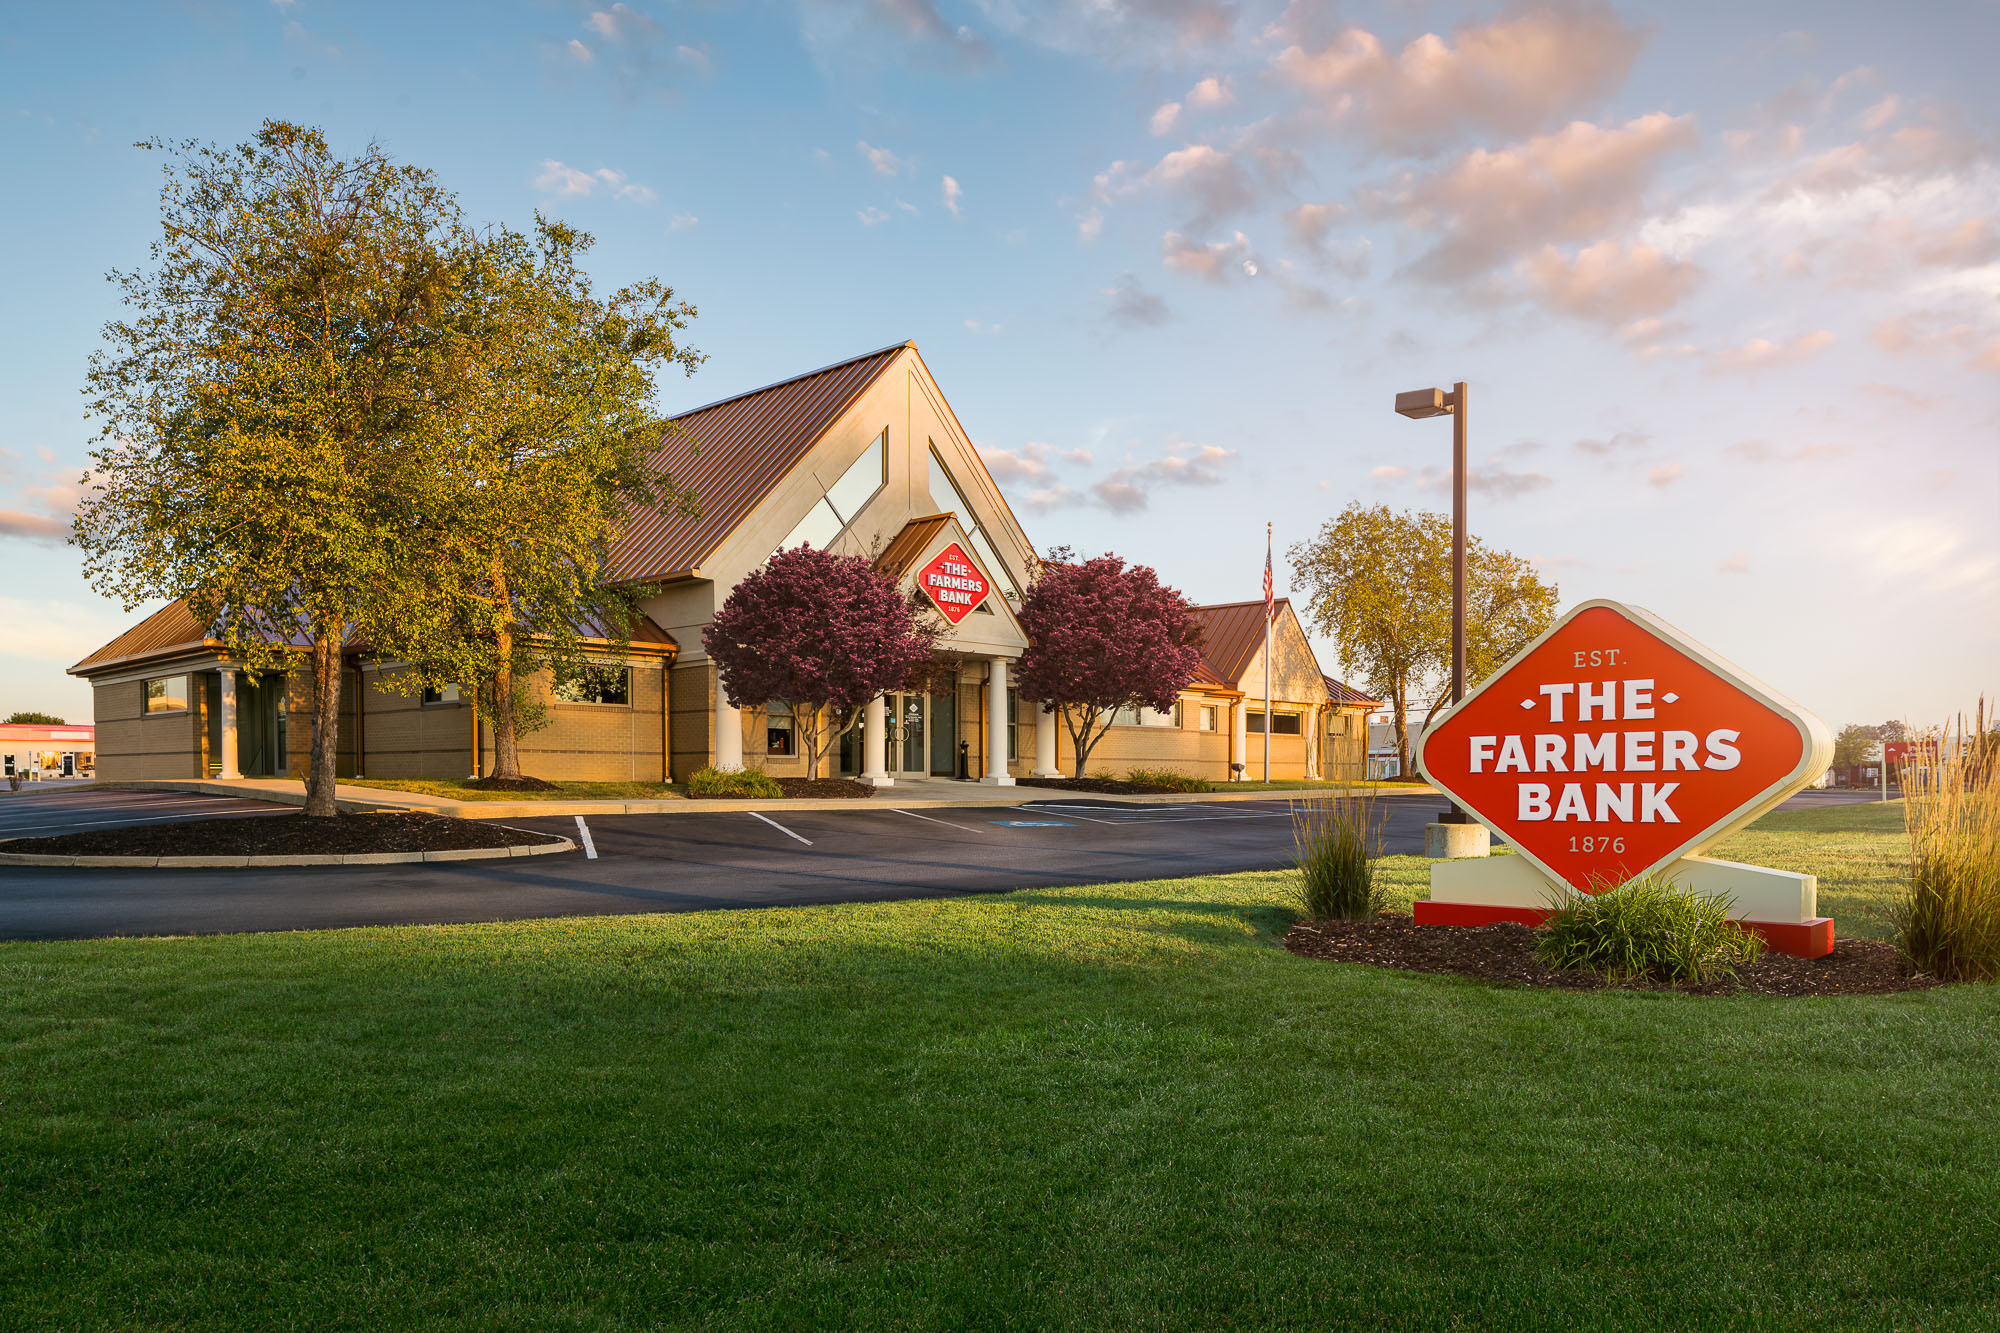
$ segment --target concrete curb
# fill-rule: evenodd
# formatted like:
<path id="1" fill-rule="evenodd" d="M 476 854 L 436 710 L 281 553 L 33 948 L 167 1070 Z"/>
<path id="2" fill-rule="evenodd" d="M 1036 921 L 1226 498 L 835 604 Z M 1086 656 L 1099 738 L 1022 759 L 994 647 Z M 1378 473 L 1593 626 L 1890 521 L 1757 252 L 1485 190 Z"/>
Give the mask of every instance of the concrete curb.
<path id="1" fill-rule="evenodd" d="M 230 869 L 415 864 L 496 859 L 553 854 L 576 850 L 575 842 L 562 836 L 552 843 L 440 851 L 343 854 L 131 857 L 111 856 L 66 856 L 0 852 L 0 866 L 127 869 Z"/>
<path id="2" fill-rule="evenodd" d="M 1438 795 L 1434 788 L 1420 784 L 1400 784 L 1391 788 L 1325 788 L 1250 792 L 1170 793 L 1120 796 L 1030 787 L 1005 788 L 1006 796 L 994 796 L 995 788 L 975 788 L 986 794 L 955 798 L 898 799 L 896 787 L 878 788 L 875 797 L 836 799 L 687 799 L 612 801 L 453 801 L 446 798 L 381 789 L 378 796 L 359 796 L 354 793 L 376 789 L 343 788 L 337 795 L 337 807 L 346 812 L 424 813 L 478 820 L 584 816 L 697 814 L 739 811 L 814 811 L 879 808 L 914 810 L 987 806 L 1003 809 L 1049 801 L 1074 800 L 1171 805 L 1281 800 L 1373 790 L 1381 795 Z M 254 789 L 214 780 L 130 780 L 97 785 L 122 790 L 174 791 L 257 800 L 298 806 L 303 804 L 303 793 Z"/>

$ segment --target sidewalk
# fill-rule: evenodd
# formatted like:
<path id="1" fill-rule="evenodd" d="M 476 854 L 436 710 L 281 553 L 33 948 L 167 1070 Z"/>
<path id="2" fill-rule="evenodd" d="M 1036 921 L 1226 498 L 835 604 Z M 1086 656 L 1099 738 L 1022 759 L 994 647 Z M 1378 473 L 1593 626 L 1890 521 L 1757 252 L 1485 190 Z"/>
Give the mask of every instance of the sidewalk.
<path id="1" fill-rule="evenodd" d="M 1189 793 L 1129 796 L 1103 796 L 1027 786 L 1000 787 L 948 780 L 907 780 L 879 790 L 872 799 L 729 799 L 464 801 L 418 793 L 337 784 L 335 801 L 342 812 L 419 812 L 471 819 L 485 819 L 632 814 L 683 814 L 754 810 L 919 809 L 971 805 L 1017 806 L 1052 800 L 1102 800 L 1128 803 L 1172 805 L 1225 802 L 1282 800 L 1303 795 L 1366 790 L 1361 788 L 1320 788 L 1310 791 L 1276 791 Z M 304 783 L 287 779 L 99 781 L 97 789 L 170 791 L 245 798 L 296 806 L 304 805 Z M 1412 786 L 1394 788 L 1394 794 L 1430 794 L 1431 788 Z"/>

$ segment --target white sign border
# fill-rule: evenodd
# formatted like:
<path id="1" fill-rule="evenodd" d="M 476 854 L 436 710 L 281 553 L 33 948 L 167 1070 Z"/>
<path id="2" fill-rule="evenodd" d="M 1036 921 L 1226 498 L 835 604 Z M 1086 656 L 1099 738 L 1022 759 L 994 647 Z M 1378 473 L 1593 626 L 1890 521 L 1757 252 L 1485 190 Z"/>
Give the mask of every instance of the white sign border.
<path id="1" fill-rule="evenodd" d="M 1608 609 L 1672 645 L 1791 722 L 1801 734 L 1802 752 L 1798 765 L 1752 798 L 1668 853 L 1632 873 L 1631 879 L 1653 874 L 1742 828 L 1808 785 L 1829 767 L 1834 747 L 1831 732 L 1817 716 L 1643 608 L 1609 599 L 1592 599 L 1570 609 L 1462 699 L 1439 716 L 1423 731 L 1414 750 L 1419 774 L 1536 867 L 1554 884 L 1568 884 L 1566 877 L 1518 844 L 1430 771 L 1424 760 L 1425 747 L 1444 724 L 1491 688 L 1524 659 L 1586 610 Z"/>

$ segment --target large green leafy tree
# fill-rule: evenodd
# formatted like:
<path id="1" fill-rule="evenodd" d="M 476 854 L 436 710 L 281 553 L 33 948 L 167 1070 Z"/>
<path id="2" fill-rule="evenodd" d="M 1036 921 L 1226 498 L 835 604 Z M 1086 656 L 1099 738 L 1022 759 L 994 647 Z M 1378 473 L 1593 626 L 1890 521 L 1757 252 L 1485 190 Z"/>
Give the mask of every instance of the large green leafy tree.
<path id="1" fill-rule="evenodd" d="M 287 670 L 307 661 L 312 719 L 306 814 L 333 816 L 342 647 L 351 634 L 373 638 L 423 592 L 426 548 L 413 505 L 452 429 L 465 343 L 452 323 L 471 271 L 472 249 L 453 200 L 426 171 L 392 162 L 374 145 L 352 159 L 334 157 L 319 131 L 270 120 L 252 141 L 233 148 L 153 141 L 140 145 L 167 155 L 159 235 L 144 269 L 110 275 L 123 289 L 128 316 L 105 327 L 107 346 L 92 358 L 84 393 L 101 434 L 71 535 L 97 588 L 127 603 L 180 596 L 251 670 Z"/>
<path id="2" fill-rule="evenodd" d="M 654 369 L 674 365 L 691 374 L 704 358 L 677 338 L 697 312 L 657 280 L 643 280 L 606 296 L 597 293 L 578 262 L 593 242 L 586 233 L 539 217 L 532 237 L 502 227 L 482 236 L 464 300 L 465 355 L 454 446 L 424 482 L 417 502 L 427 542 L 428 598 L 407 603 L 393 624 L 383 627 L 378 647 L 418 668 L 400 680 L 404 688 L 452 681 L 478 688 L 494 732 L 493 779 L 521 778 L 518 738 L 546 720 L 539 694 L 528 683 L 544 670 L 561 682 L 584 674 L 586 639 L 608 639 L 613 656 L 626 638 L 647 588 L 610 582 L 605 560 L 628 515 L 640 506 L 691 506 L 693 495 L 647 462 L 664 427 L 651 408 Z"/>
<path id="3" fill-rule="evenodd" d="M 1427 726 L 1449 701 L 1451 659 L 1452 546 L 1450 518 L 1444 514 L 1401 512 L 1354 502 L 1307 540 L 1288 549 L 1295 584 L 1307 591 L 1310 625 L 1336 641 L 1344 671 L 1360 674 L 1372 691 L 1392 705 L 1401 771 L 1410 772 L 1409 710 L 1423 706 Z M 1467 569 L 1467 688 L 1492 673 L 1552 622 L 1557 606 L 1557 587 L 1542 581 L 1527 561 L 1469 535 Z"/>

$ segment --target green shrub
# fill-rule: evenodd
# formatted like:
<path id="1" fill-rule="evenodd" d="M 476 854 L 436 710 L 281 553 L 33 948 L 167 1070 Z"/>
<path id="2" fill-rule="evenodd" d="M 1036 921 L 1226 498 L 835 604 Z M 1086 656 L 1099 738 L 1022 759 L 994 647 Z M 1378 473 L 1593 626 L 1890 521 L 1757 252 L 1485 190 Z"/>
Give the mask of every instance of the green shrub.
<path id="1" fill-rule="evenodd" d="M 1983 699 L 1976 728 L 1969 736 L 1961 732 L 1935 761 L 1906 766 L 1901 776 L 1911 854 L 1910 896 L 1892 908 L 1896 945 L 1915 969 L 1951 981 L 1990 981 L 2000 978 L 2000 765 L 1989 742 Z"/>
<path id="2" fill-rule="evenodd" d="M 1130 770 L 1125 777 L 1126 781 L 1137 784 L 1151 785 L 1182 792 L 1207 792 L 1215 790 L 1213 784 L 1208 780 L 1165 769 L 1140 769 Z"/>
<path id="3" fill-rule="evenodd" d="M 1752 961 L 1762 953 L 1765 943 L 1757 933 L 1739 927 L 1729 919 L 1727 898 L 1699 894 L 1660 875 L 1633 880 L 1598 894 L 1565 893 L 1535 944 L 1538 960 L 1552 970 L 1594 970 L 1614 982 L 1643 981 L 1702 984 L 1733 974 L 1736 963 Z"/>
<path id="4" fill-rule="evenodd" d="M 782 797 L 784 792 L 777 782 L 760 771 L 748 769 L 729 773 L 709 766 L 691 775 L 688 784 L 688 796 L 693 797 Z"/>
<path id="5" fill-rule="evenodd" d="M 1301 873 L 1300 898 L 1304 910 L 1314 921 L 1335 918 L 1358 920 L 1372 916 L 1383 908 L 1383 896 L 1374 883 L 1372 857 L 1379 854 L 1382 817 L 1376 811 L 1372 790 L 1353 794 L 1316 795 L 1290 803 L 1296 862 Z"/>

